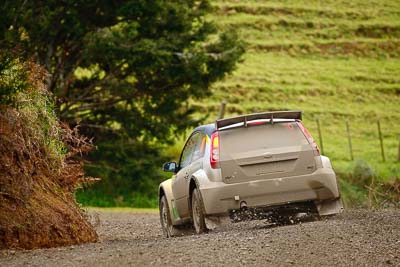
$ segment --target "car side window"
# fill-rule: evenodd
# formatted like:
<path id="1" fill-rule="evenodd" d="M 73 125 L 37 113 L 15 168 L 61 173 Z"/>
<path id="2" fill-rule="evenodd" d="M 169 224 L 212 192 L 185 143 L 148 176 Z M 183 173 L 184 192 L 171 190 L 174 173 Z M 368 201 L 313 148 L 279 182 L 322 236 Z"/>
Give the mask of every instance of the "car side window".
<path id="1" fill-rule="evenodd" d="M 206 140 L 206 136 L 204 133 L 200 132 L 199 133 L 195 135 L 197 135 L 195 142 L 196 142 L 196 145 L 191 162 L 192 162 L 204 156 Z"/>
<path id="2" fill-rule="evenodd" d="M 181 169 L 187 166 L 191 163 L 192 154 L 196 147 L 196 139 L 198 134 L 196 133 L 188 140 L 182 152 L 179 167 Z"/>

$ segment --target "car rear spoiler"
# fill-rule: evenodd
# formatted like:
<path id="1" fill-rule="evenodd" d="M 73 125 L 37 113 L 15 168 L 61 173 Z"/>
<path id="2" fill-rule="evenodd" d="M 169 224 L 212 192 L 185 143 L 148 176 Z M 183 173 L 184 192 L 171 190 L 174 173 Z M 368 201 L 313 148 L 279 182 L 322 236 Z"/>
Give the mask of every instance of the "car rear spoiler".
<path id="1" fill-rule="evenodd" d="M 216 129 L 218 130 L 224 127 L 239 123 L 243 123 L 243 126 L 247 127 L 247 122 L 250 121 L 262 119 L 270 119 L 271 124 L 275 123 L 274 122 L 274 119 L 292 119 L 301 121 L 302 119 L 302 111 L 296 110 L 292 110 L 294 111 L 280 111 L 268 112 L 248 114 L 230 118 L 222 119 L 218 119 L 216 122 Z"/>

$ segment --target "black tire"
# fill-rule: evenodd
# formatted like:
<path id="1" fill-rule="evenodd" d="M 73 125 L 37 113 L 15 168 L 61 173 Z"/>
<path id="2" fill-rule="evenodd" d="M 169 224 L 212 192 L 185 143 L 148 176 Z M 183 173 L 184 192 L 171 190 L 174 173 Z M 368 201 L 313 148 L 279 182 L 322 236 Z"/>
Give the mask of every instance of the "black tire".
<path id="1" fill-rule="evenodd" d="M 159 206 L 160 216 L 160 222 L 162 227 L 163 233 L 166 238 L 172 237 L 180 234 L 180 231 L 174 226 L 172 224 L 171 218 L 170 214 L 167 200 L 165 196 L 165 195 L 161 197 Z"/>
<path id="2" fill-rule="evenodd" d="M 192 193 L 192 201 L 191 199 L 192 207 L 192 215 L 193 223 L 196 233 L 199 234 L 206 232 L 207 230 L 205 222 L 204 212 L 202 200 L 199 192 L 197 188 L 195 188 Z"/>

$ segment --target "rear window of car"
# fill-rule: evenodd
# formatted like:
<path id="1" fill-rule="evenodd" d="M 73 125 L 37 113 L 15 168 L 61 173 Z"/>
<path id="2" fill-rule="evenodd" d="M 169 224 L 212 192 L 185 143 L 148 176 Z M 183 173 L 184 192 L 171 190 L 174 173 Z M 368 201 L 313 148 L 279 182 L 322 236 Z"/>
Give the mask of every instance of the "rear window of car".
<path id="1" fill-rule="evenodd" d="M 296 122 L 280 122 L 280 123 L 256 125 L 252 125 L 248 127 L 243 127 L 228 129 L 221 132 L 221 148 L 224 149 L 223 146 L 228 144 L 230 152 L 240 152 L 258 149 L 265 149 L 301 145 L 307 145 L 308 142 L 301 130 L 298 126 Z"/>

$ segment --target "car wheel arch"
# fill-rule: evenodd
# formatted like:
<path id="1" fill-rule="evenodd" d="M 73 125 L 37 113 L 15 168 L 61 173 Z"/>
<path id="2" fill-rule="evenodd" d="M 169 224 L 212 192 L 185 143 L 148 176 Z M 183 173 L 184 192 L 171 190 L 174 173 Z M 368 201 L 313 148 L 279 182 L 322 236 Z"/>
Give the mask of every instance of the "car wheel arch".
<path id="1" fill-rule="evenodd" d="M 158 198 L 159 204 L 161 200 L 161 199 L 165 194 L 164 190 L 161 186 L 159 189 Z"/>
<path id="2" fill-rule="evenodd" d="M 192 214 L 192 197 L 193 191 L 195 188 L 199 188 L 198 183 L 195 177 L 192 176 L 190 181 L 189 183 L 189 187 L 188 191 L 189 195 L 188 201 L 189 207 L 189 214 Z"/>
<path id="3" fill-rule="evenodd" d="M 158 196 L 159 206 L 162 196 L 165 196 L 166 200 L 167 200 L 168 208 L 170 212 L 171 216 L 172 214 L 173 214 L 172 201 L 174 199 L 172 189 L 172 181 L 173 180 L 169 179 L 160 184 L 158 192 Z M 176 218 L 175 218 L 172 216 L 171 217 L 172 223 L 174 226 L 176 223 Z"/>
<path id="4" fill-rule="evenodd" d="M 208 179 L 206 172 L 202 169 L 200 169 L 193 173 L 188 184 L 188 200 L 189 209 L 190 215 L 192 212 L 192 206 L 191 208 L 192 202 L 191 204 L 192 199 L 192 195 L 194 188 L 197 188 L 199 192 L 200 197 L 202 200 L 203 204 L 204 205 L 203 197 L 202 194 L 202 190 L 201 185 L 207 181 Z M 205 207 L 203 206 L 203 209 L 206 210 Z"/>
<path id="5" fill-rule="evenodd" d="M 197 177 L 194 175 L 193 174 L 189 183 L 189 187 L 188 189 L 189 195 L 188 199 L 189 209 L 190 214 L 192 214 L 192 197 L 193 191 L 194 189 L 198 189 L 199 197 L 201 198 L 201 202 L 204 203 L 202 193 L 200 188 L 200 184 L 199 180 L 202 181 L 200 180 L 204 177 Z M 203 205 L 203 210 L 205 213 L 205 208 Z"/>

